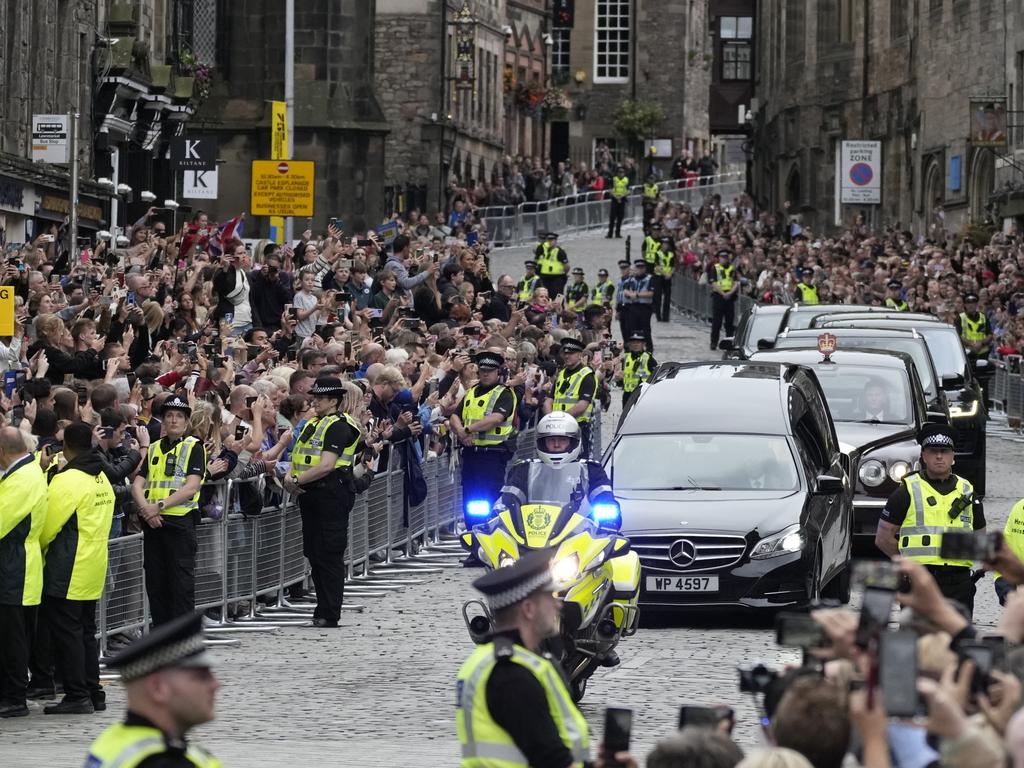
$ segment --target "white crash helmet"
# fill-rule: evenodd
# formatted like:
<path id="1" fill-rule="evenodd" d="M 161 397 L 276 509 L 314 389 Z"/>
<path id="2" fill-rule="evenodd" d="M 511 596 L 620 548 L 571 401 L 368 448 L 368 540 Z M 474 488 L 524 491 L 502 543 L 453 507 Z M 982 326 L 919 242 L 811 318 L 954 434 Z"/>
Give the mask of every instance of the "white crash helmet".
<path id="1" fill-rule="evenodd" d="M 581 446 L 581 438 L 579 426 L 575 418 L 563 411 L 556 411 L 548 414 L 541 419 L 536 428 L 536 444 L 537 454 L 541 461 L 550 466 L 558 467 L 576 460 L 580 454 Z M 547 450 L 546 438 L 554 436 L 569 438 L 569 446 L 564 452 L 551 452 Z"/>

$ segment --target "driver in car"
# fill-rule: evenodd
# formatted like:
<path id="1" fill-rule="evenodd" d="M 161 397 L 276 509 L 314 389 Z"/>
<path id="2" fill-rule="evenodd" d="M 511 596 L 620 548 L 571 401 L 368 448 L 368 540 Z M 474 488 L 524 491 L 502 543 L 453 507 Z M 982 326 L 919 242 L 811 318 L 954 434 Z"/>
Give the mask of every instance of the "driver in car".
<path id="1" fill-rule="evenodd" d="M 888 407 L 888 395 L 882 384 L 876 381 L 869 381 L 864 388 L 860 401 L 860 411 L 857 415 L 859 420 L 870 422 L 882 422 L 893 420 L 893 416 Z"/>

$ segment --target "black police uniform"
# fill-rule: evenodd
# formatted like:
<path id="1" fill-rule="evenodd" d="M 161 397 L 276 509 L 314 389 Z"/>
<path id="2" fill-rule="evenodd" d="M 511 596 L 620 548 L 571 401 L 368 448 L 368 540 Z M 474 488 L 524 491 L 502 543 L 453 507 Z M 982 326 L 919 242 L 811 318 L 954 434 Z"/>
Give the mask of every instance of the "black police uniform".
<path id="1" fill-rule="evenodd" d="M 626 338 L 636 332 L 643 333 L 649 351 L 653 352 L 654 348 L 651 327 L 651 321 L 653 309 L 653 288 L 652 277 L 647 271 L 647 262 L 641 259 L 634 261 L 634 266 L 641 267 L 645 270 L 642 275 L 633 275 L 628 279 L 625 289 L 641 293 L 651 292 L 652 296 L 646 297 L 635 296 L 626 307 L 626 312 L 628 317 Z"/>
<path id="2" fill-rule="evenodd" d="M 621 338 L 625 341 L 629 335 L 627 306 L 632 301 L 625 298 L 623 293 L 630 278 L 629 269 L 630 263 L 625 260 L 621 260 L 617 263 L 620 269 L 620 277 L 616 283 L 615 292 L 615 311 L 618 321 Z M 625 270 L 625 274 L 621 275 L 621 270 Z"/>
<path id="3" fill-rule="evenodd" d="M 710 349 L 717 350 L 722 325 L 724 320 L 726 337 L 732 337 L 734 333 L 735 307 L 738 295 L 738 291 L 728 298 L 712 291 L 712 318 L 710 338 Z M 708 284 L 711 285 L 719 281 L 717 267 L 731 265 L 721 265 L 716 262 L 707 266 L 707 274 Z M 731 278 L 735 286 L 740 280 L 739 270 L 733 265 Z M 725 251 L 731 258 L 731 252 Z"/>

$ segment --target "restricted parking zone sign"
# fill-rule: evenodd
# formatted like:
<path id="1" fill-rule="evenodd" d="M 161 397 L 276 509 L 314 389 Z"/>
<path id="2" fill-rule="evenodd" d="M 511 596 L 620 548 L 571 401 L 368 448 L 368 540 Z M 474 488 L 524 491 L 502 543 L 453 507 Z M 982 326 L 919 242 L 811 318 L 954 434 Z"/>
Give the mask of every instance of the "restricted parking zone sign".
<path id="1" fill-rule="evenodd" d="M 881 204 L 881 141 L 843 141 L 841 145 L 839 174 L 841 187 L 841 204 Z"/>
<path id="2" fill-rule="evenodd" d="M 314 214 L 315 167 L 314 161 L 278 160 L 253 160 L 251 171 L 251 199 L 250 212 L 254 215 L 311 218 Z"/>

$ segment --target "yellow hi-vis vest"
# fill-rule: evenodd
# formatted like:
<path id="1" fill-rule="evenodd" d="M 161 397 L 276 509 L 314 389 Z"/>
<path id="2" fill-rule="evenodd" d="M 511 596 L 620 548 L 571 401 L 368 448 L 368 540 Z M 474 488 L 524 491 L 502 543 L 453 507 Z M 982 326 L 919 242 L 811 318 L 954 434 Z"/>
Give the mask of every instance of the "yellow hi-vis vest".
<path id="1" fill-rule="evenodd" d="M 492 388 L 490 392 L 478 396 L 476 393 L 478 384 L 467 391 L 464 397 L 461 413 L 462 422 L 467 428 L 473 424 L 491 415 L 499 397 L 506 388 L 499 384 Z M 513 418 L 517 401 L 514 390 L 509 389 L 513 398 L 513 412 L 509 414 L 505 421 L 485 432 L 472 434 L 474 446 L 484 447 L 501 445 L 514 433 Z"/>
<path id="2" fill-rule="evenodd" d="M 940 555 L 942 534 L 948 530 L 973 530 L 973 487 L 968 481 L 958 476 L 956 488 L 945 496 L 941 494 L 918 473 L 903 478 L 910 493 L 911 502 L 905 519 L 899 530 L 899 541 L 900 555 L 909 558 L 926 565 L 939 565 L 969 567 L 974 566 L 972 561 L 942 559 Z M 950 520 L 950 513 L 953 502 L 961 496 L 969 500 L 962 513 Z"/>
<path id="3" fill-rule="evenodd" d="M 596 284 L 591 288 L 589 304 L 597 306 L 610 305 L 612 297 L 614 294 L 614 285 L 609 281 L 605 281 Z"/>
<path id="4" fill-rule="evenodd" d="M 798 282 L 797 287 L 801 295 L 800 302 L 807 305 L 815 305 L 819 304 L 819 297 L 817 287 L 800 282 Z"/>
<path id="5" fill-rule="evenodd" d="M 1012 508 L 1003 532 L 1004 539 L 1011 550 L 1018 558 L 1024 560 L 1024 499 L 1017 502 Z M 1001 575 L 997 572 L 993 572 L 993 578 L 998 579 Z"/>
<path id="6" fill-rule="evenodd" d="M 519 283 L 517 287 L 517 292 L 518 300 L 522 302 L 528 302 L 532 299 L 533 293 L 539 281 L 537 276 L 531 277 L 524 277 Z"/>
<path id="7" fill-rule="evenodd" d="M 566 264 L 557 258 L 560 252 L 559 246 L 551 246 L 546 240 L 542 245 L 542 251 L 540 255 L 537 259 L 537 268 L 540 275 L 562 275 L 566 273 Z"/>
<path id="8" fill-rule="evenodd" d="M 146 496 L 147 500 L 154 504 L 170 496 L 184 486 L 190 453 L 200 442 L 196 437 L 188 436 L 174 444 L 169 452 L 165 453 L 161 447 L 163 440 L 158 440 L 150 445 L 148 457 Z M 184 503 L 173 507 L 167 507 L 160 513 L 166 516 L 184 516 L 197 509 L 200 492 L 198 488 L 194 495 Z M 173 461 L 173 472 L 167 474 L 167 460 L 169 456 Z"/>
<path id="9" fill-rule="evenodd" d="M 654 274 L 662 277 L 668 279 L 672 277 L 674 270 L 674 261 L 675 255 L 672 251 L 663 249 L 659 247 L 657 254 L 657 262 L 654 268 Z"/>
<path id="10" fill-rule="evenodd" d="M 644 260 L 649 264 L 654 265 L 658 260 L 658 255 L 660 252 L 660 242 L 649 235 L 645 237 L 643 245 L 643 252 Z"/>
<path id="11" fill-rule="evenodd" d="M 583 366 L 574 373 L 570 373 L 564 368 L 558 371 L 553 394 L 553 411 L 568 411 L 579 402 L 582 383 L 587 374 L 594 373 L 589 366 Z M 589 422 L 593 411 L 593 401 L 590 401 L 585 411 L 577 417 L 577 422 L 582 423 Z"/>
<path id="12" fill-rule="evenodd" d="M 626 394 L 631 393 L 637 389 L 641 383 L 646 382 L 650 377 L 650 363 L 651 355 L 646 351 L 638 355 L 627 351 L 623 361 L 623 389 Z"/>
<path id="13" fill-rule="evenodd" d="M 731 264 L 724 265 L 716 263 L 714 266 L 715 272 L 715 282 L 723 292 L 727 292 L 732 289 L 735 282 L 734 277 L 735 267 Z"/>
<path id="14" fill-rule="evenodd" d="M 586 721 L 574 703 L 563 679 L 550 661 L 518 645 L 511 645 L 511 655 L 499 661 L 494 642 L 479 645 L 464 663 L 458 673 L 456 699 L 456 727 L 462 753 L 461 768 L 528 768 L 528 762 L 508 733 L 494 721 L 488 709 L 486 691 L 488 679 L 498 663 L 513 663 L 521 665 L 532 673 L 545 691 L 549 713 L 564 743 L 572 751 L 574 768 L 582 766 L 589 756 L 589 735 Z"/>
<path id="15" fill-rule="evenodd" d="M 643 197 L 645 198 L 645 202 L 651 202 L 658 197 L 658 189 L 657 184 L 645 184 L 643 188 Z"/>
<path id="16" fill-rule="evenodd" d="M 961 327 L 961 338 L 968 343 L 982 342 L 987 335 L 987 320 L 984 314 L 981 314 L 976 321 L 970 319 L 966 312 L 960 313 Z"/>
<path id="17" fill-rule="evenodd" d="M 48 499 L 46 479 L 38 462 L 29 461 L 6 475 L 0 485 L 0 568 L 0 604 L 31 606 L 40 605 L 43 585 L 43 562 L 40 543 L 40 538 L 48 512 Z"/>
<path id="18" fill-rule="evenodd" d="M 168 748 L 164 735 L 157 728 L 116 723 L 110 726 L 100 734 L 92 744 L 85 764 L 86 768 L 135 768 L 146 759 L 167 752 Z M 189 744 L 184 756 L 198 768 L 222 768 L 221 762 L 195 745 Z"/>
<path id="19" fill-rule="evenodd" d="M 361 433 L 351 416 L 346 413 L 340 415 L 334 414 L 319 419 L 313 418 L 304 427 L 292 450 L 291 457 L 291 473 L 295 477 L 320 464 L 324 441 L 328 428 L 338 422 L 344 420 L 352 427 L 356 434 L 354 440 L 344 448 L 335 463 L 335 469 L 351 467 L 354 462 L 356 450 L 361 438 Z"/>
<path id="20" fill-rule="evenodd" d="M 615 176 L 612 180 L 612 196 L 618 200 L 625 199 L 629 192 L 629 181 L 628 177 Z"/>
<path id="21" fill-rule="evenodd" d="M 901 312 L 909 311 L 909 304 L 904 300 L 898 300 L 891 298 L 887 298 L 885 302 L 886 306 Z"/>

